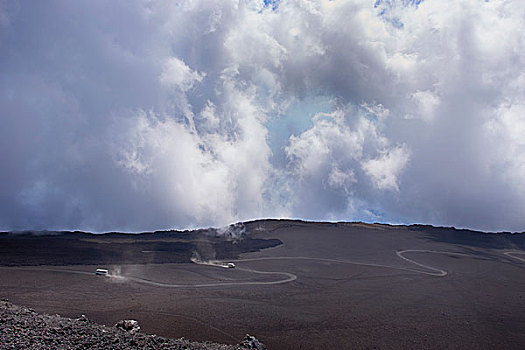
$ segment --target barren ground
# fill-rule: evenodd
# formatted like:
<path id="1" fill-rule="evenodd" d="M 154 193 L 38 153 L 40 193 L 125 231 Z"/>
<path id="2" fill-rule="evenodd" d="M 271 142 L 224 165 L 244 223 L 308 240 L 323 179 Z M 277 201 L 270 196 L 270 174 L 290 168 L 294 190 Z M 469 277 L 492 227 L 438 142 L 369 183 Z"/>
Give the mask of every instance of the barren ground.
<path id="1" fill-rule="evenodd" d="M 137 319 L 144 332 L 170 337 L 235 344 L 247 333 L 253 334 L 271 349 L 376 348 L 388 349 L 431 348 L 522 349 L 525 343 L 525 243 L 523 234 L 495 234 L 422 226 L 401 227 L 345 223 L 336 224 L 267 220 L 247 223 L 243 241 L 226 241 L 197 233 L 163 233 L 136 236 L 112 235 L 95 236 L 76 233 L 54 236 L 0 235 L 0 297 L 42 312 L 76 318 L 81 314 L 99 323 L 110 325 L 122 319 Z M 237 267 L 232 269 L 192 263 L 190 259 L 196 251 L 203 260 L 235 261 Z M 109 268 L 113 277 L 94 276 L 97 267 Z"/>

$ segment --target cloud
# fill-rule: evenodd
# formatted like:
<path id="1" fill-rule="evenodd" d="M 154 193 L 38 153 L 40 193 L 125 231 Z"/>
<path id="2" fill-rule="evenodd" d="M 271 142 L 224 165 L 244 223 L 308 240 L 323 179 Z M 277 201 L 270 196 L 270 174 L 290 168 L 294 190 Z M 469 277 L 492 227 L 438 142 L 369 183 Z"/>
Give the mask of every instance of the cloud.
<path id="1" fill-rule="evenodd" d="M 160 78 L 160 82 L 162 86 L 168 89 L 177 89 L 186 92 L 192 88 L 196 83 L 201 82 L 205 74 L 200 73 L 192 70 L 182 61 L 174 57 L 168 59 L 164 65 Z"/>
<path id="2" fill-rule="evenodd" d="M 0 1 L 0 106 L 2 127 L 0 131 L 0 229 L 39 229 L 138 230 L 226 225 L 235 221 L 261 217 L 296 217 L 312 219 L 419 222 L 494 230 L 523 230 L 525 205 L 524 127 L 524 42 L 518 34 L 524 31 L 524 4 L 519 1 L 462 2 L 418 1 L 209 0 L 137 2 L 111 2 L 83 3 L 54 1 L 30 4 Z"/>
<path id="3" fill-rule="evenodd" d="M 362 164 L 365 171 L 372 179 L 374 181 L 374 185 L 379 189 L 387 189 L 399 191 L 398 180 L 399 175 L 406 165 L 409 159 L 408 152 L 402 147 L 397 147 L 383 153 L 379 158 L 367 160 Z"/>

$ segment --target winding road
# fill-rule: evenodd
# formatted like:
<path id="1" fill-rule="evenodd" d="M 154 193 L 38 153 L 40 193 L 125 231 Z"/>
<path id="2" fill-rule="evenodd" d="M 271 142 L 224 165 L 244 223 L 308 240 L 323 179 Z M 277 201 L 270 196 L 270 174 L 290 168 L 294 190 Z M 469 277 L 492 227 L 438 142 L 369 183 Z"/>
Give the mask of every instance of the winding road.
<path id="1" fill-rule="evenodd" d="M 402 254 L 414 252 L 419 253 L 425 253 L 440 254 L 458 256 L 468 257 L 472 257 L 474 255 L 470 255 L 462 253 L 441 251 L 425 250 L 418 250 L 410 249 L 406 250 L 396 251 L 396 255 L 400 258 L 408 262 L 434 272 L 428 272 L 416 270 L 411 270 L 421 273 L 423 273 L 434 276 L 442 277 L 447 276 L 448 272 L 444 270 L 426 265 L 406 257 Z"/>
<path id="2" fill-rule="evenodd" d="M 517 251 L 509 251 L 511 252 L 506 252 L 504 253 L 505 255 L 520 261 L 523 262 L 525 262 L 525 258 L 519 257 L 514 255 L 516 255 L 516 254 L 525 256 L 525 252 Z"/>
<path id="3" fill-rule="evenodd" d="M 257 274 L 270 275 L 280 275 L 286 278 L 274 281 L 246 281 L 224 282 L 203 283 L 191 284 L 171 284 L 153 281 L 146 279 L 127 276 L 121 276 L 126 280 L 133 281 L 139 283 L 146 284 L 158 287 L 175 288 L 192 288 L 213 287 L 224 286 L 247 285 L 273 285 L 291 282 L 297 279 L 297 276 L 291 273 L 285 272 L 276 272 L 260 271 L 252 269 L 237 267 L 236 270 L 239 270 Z M 205 265 L 223 267 L 212 264 L 202 264 Z"/>
<path id="4" fill-rule="evenodd" d="M 271 260 L 303 260 L 355 265 L 384 268 L 413 272 L 432 276 L 441 277 L 447 276 L 448 272 L 442 269 L 424 264 L 408 257 L 404 254 L 416 253 L 439 254 L 452 256 L 471 257 L 475 257 L 475 255 L 467 254 L 456 252 L 412 249 L 394 251 L 400 259 L 418 267 L 418 268 L 409 268 L 405 267 L 363 262 L 335 259 L 300 256 L 280 257 L 266 257 L 241 259 L 235 260 L 235 263 L 249 262 Z M 260 275 L 268 275 L 279 276 L 282 278 L 271 281 L 242 281 L 220 282 L 213 282 L 189 284 L 176 284 L 159 282 L 143 278 L 128 276 L 110 274 L 108 277 L 159 287 L 170 288 L 195 288 L 256 285 L 274 285 L 288 283 L 294 281 L 298 278 L 295 274 L 289 272 L 279 271 L 262 271 L 244 267 L 237 267 L 234 269 Z M 31 271 L 42 271 L 88 275 L 93 275 L 93 272 L 77 270 L 30 267 L 2 267 L 2 269 L 11 269 Z M 505 255 L 521 262 L 525 262 L 525 258 L 516 255 L 525 255 L 525 252 L 517 251 L 509 251 L 502 253 Z M 226 261 L 211 261 L 209 262 L 193 261 L 198 264 L 223 268 L 229 263 Z"/>

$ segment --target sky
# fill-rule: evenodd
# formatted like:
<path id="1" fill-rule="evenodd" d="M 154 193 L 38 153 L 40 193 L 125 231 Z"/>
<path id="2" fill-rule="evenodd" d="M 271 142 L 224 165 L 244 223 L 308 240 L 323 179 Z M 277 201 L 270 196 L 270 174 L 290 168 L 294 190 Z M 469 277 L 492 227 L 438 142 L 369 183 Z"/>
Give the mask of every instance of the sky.
<path id="1" fill-rule="evenodd" d="M 518 0 L 397 0 L 302 0 L 58 1 L 0 0 L 0 230 L 61 229 L 136 231 L 219 226 L 256 218 L 297 218 L 311 220 L 419 223 L 494 231 L 525 231 L 525 10 L 525 2 Z"/>

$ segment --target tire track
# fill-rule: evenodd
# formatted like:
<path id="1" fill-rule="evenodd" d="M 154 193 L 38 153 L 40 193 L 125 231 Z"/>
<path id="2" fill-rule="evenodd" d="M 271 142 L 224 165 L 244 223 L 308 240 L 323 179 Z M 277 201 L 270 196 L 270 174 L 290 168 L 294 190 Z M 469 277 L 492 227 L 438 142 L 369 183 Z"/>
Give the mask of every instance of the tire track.
<path id="1" fill-rule="evenodd" d="M 442 251 L 424 250 L 407 249 L 407 250 L 396 251 L 396 255 L 400 258 L 408 262 L 416 265 L 423 268 L 434 272 L 414 270 L 415 271 L 426 274 L 441 277 L 445 277 L 448 273 L 447 271 L 427 265 L 406 257 L 402 254 L 413 252 L 426 253 L 439 254 L 460 256 L 467 257 L 473 257 L 473 255 L 466 254 L 462 253 Z"/>
<path id="2" fill-rule="evenodd" d="M 247 281 L 225 282 L 204 283 L 190 284 L 174 284 L 158 282 L 141 278 L 129 276 L 121 276 L 122 279 L 159 287 L 172 288 L 193 288 L 214 287 L 231 286 L 254 285 L 276 285 L 291 282 L 296 280 L 297 276 L 294 274 L 286 272 L 260 271 L 252 269 L 238 267 L 235 269 L 257 274 L 268 275 L 281 275 L 287 277 L 276 281 Z M 211 264 L 209 266 L 217 266 Z M 112 275 L 108 276 L 112 278 Z"/>
<path id="3" fill-rule="evenodd" d="M 269 257 L 249 258 L 234 260 L 236 263 L 243 262 L 247 262 L 277 260 L 304 260 L 345 264 L 382 268 L 411 272 L 438 277 L 444 277 L 448 275 L 447 271 L 439 268 L 427 265 L 405 256 L 408 253 L 421 253 L 438 254 L 467 257 L 476 257 L 474 255 L 456 252 L 412 249 L 394 251 L 400 259 L 418 267 L 419 269 L 388 265 L 355 261 L 336 259 L 301 256 L 279 257 Z M 298 276 L 292 273 L 283 271 L 262 271 L 249 268 L 237 267 L 234 269 L 255 274 L 266 275 L 282 276 L 283 278 L 273 281 L 246 281 L 216 282 L 185 284 L 176 284 L 160 282 L 138 277 L 111 274 L 107 277 L 158 287 L 169 288 L 196 288 L 257 285 L 277 285 L 292 282 L 298 279 Z M 33 271 L 40 271 L 88 275 L 92 275 L 95 273 L 85 271 L 30 267 L 0 267 L 6 269 Z M 203 265 L 223 268 L 228 261 L 213 261 L 211 262 L 194 262 Z M 524 252 L 516 251 L 504 252 L 505 255 L 520 261 L 525 262 L 525 258 L 516 256 L 516 254 L 525 254 Z"/>
<path id="4" fill-rule="evenodd" d="M 518 260 L 522 262 L 525 262 L 525 258 L 519 257 L 514 254 L 525 255 L 525 252 L 519 251 L 510 251 L 508 252 L 504 252 L 504 256 L 505 255 L 514 259 Z"/>

